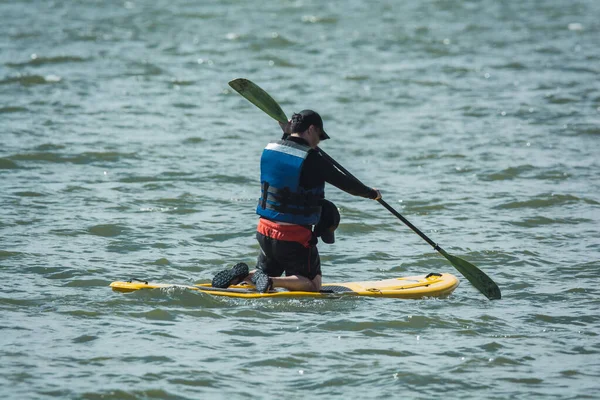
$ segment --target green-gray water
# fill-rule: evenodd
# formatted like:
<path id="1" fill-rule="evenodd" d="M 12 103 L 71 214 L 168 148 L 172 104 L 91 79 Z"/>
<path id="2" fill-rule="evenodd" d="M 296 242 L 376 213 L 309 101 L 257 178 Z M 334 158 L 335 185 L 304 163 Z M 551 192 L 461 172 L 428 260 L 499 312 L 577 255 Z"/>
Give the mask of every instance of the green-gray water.
<path id="1" fill-rule="evenodd" d="M 519 399 L 542 398 L 598 398 L 600 394 L 600 321 L 599 308 L 600 227 L 600 4 L 597 0 L 504 2 L 444 0 L 406 1 L 33 1 L 0 1 L 0 292 L 0 392 L 3 398 L 151 398 L 406 398 Z M 388 299 L 293 300 L 259 301 L 226 300 L 174 289 L 122 294 L 110 291 L 109 282 L 135 277 L 162 282 L 207 282 L 217 270 L 239 261 L 254 263 L 258 164 L 262 147 L 281 133 L 276 123 L 226 86 L 229 79 L 247 77 L 269 91 L 288 113 L 310 107 L 321 112 L 332 140 L 322 143 L 323 149 L 367 184 L 382 189 L 384 199 L 449 252 L 474 263 L 492 277 L 504 291 L 502 301 L 489 302 L 465 280 L 449 299 L 409 301 Z M 460 274 L 429 246 L 376 203 L 327 188 L 328 197 L 341 208 L 342 222 L 334 246 L 320 245 L 325 281 L 367 280 L 440 271 Z"/>

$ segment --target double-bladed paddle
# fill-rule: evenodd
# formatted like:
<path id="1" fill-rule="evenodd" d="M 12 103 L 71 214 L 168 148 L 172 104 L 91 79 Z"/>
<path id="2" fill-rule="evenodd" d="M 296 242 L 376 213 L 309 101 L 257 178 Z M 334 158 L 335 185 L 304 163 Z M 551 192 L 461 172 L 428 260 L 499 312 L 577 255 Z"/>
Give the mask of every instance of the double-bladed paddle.
<path id="1" fill-rule="evenodd" d="M 382 199 L 376 200 L 391 213 L 399 219 L 441 254 L 476 288 L 488 298 L 492 300 L 501 298 L 501 291 L 495 282 L 481 270 L 474 265 L 458 257 L 449 254 L 405 218 Z M 279 122 L 284 123 L 288 122 L 287 117 L 279 105 L 268 93 L 252 82 L 246 79 L 239 78 L 229 82 L 230 86 L 241 95 L 263 111 L 268 115 Z M 317 148 L 324 158 L 330 162 L 343 173 L 360 183 L 360 181 L 321 149 Z"/>

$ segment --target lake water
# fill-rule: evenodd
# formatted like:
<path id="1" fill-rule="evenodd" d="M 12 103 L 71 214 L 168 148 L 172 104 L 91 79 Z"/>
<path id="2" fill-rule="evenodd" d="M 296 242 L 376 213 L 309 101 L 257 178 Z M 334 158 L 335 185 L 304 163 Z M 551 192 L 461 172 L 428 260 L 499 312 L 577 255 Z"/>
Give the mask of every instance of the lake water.
<path id="1" fill-rule="evenodd" d="M 553 399 L 600 398 L 600 78 L 600 2 L 595 0 L 498 2 L 490 0 L 360 1 L 31 1 L 0 1 L 0 280 L 0 392 L 3 398 L 144 399 L 358 397 L 369 398 Z M 187 284 L 210 281 L 215 272 L 242 260 L 253 266 L 258 249 L 254 238 L 260 153 L 267 142 L 281 136 L 278 124 L 229 88 L 228 80 L 247 77 L 268 91 L 289 115 L 308 107 L 320 111 L 331 139 L 320 146 L 366 184 L 381 189 L 385 200 L 446 250 L 477 265 L 499 284 L 504 299 L 489 302 L 441 256 L 377 203 L 327 187 L 327 197 L 337 204 L 343 217 L 334 246 L 320 245 L 325 282 L 380 279 L 433 272 L 453 272 L 462 284 L 448 299 L 231 300 L 174 289 L 125 294 L 111 292 L 109 282 L 133 278 Z"/>

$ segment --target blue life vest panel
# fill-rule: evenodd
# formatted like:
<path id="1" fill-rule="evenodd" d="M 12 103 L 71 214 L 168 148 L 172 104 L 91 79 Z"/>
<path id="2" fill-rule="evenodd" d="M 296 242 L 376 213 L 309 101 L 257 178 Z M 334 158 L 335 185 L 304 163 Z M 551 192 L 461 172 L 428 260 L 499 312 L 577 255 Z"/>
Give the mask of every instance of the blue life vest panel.
<path id="1" fill-rule="evenodd" d="M 311 147 L 286 140 L 272 141 L 264 149 L 261 159 L 261 192 L 256 211 L 258 215 L 274 221 L 303 225 L 313 225 L 318 222 L 321 212 L 320 200 L 324 198 L 324 183 L 319 187 L 307 189 L 300 185 L 300 179 L 302 168 Z"/>

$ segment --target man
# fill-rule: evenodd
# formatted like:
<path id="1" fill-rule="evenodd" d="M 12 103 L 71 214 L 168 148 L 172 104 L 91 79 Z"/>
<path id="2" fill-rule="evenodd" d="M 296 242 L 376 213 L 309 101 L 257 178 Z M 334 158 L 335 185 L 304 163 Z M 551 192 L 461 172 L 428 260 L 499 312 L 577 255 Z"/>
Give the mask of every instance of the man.
<path id="1" fill-rule="evenodd" d="M 339 223 L 339 214 L 334 204 L 324 199 L 325 181 L 350 194 L 376 200 L 381 198 L 380 192 L 346 176 L 325 159 L 316 149 L 320 141 L 330 138 L 323 128 L 323 122 L 319 114 L 311 110 L 304 110 L 297 114 L 286 124 L 279 123 L 284 132 L 282 140 L 270 142 L 263 152 L 261 159 L 261 195 L 255 212 L 260 216 L 256 235 L 260 248 L 256 270 L 249 273 L 247 264 L 240 263 L 228 270 L 219 272 L 213 279 L 211 286 L 223 288 L 249 279 L 259 292 L 266 292 L 275 287 L 281 287 L 293 291 L 319 291 L 322 284 L 320 258 L 316 245 L 318 235 L 326 243 L 334 243 L 334 231 Z"/>

